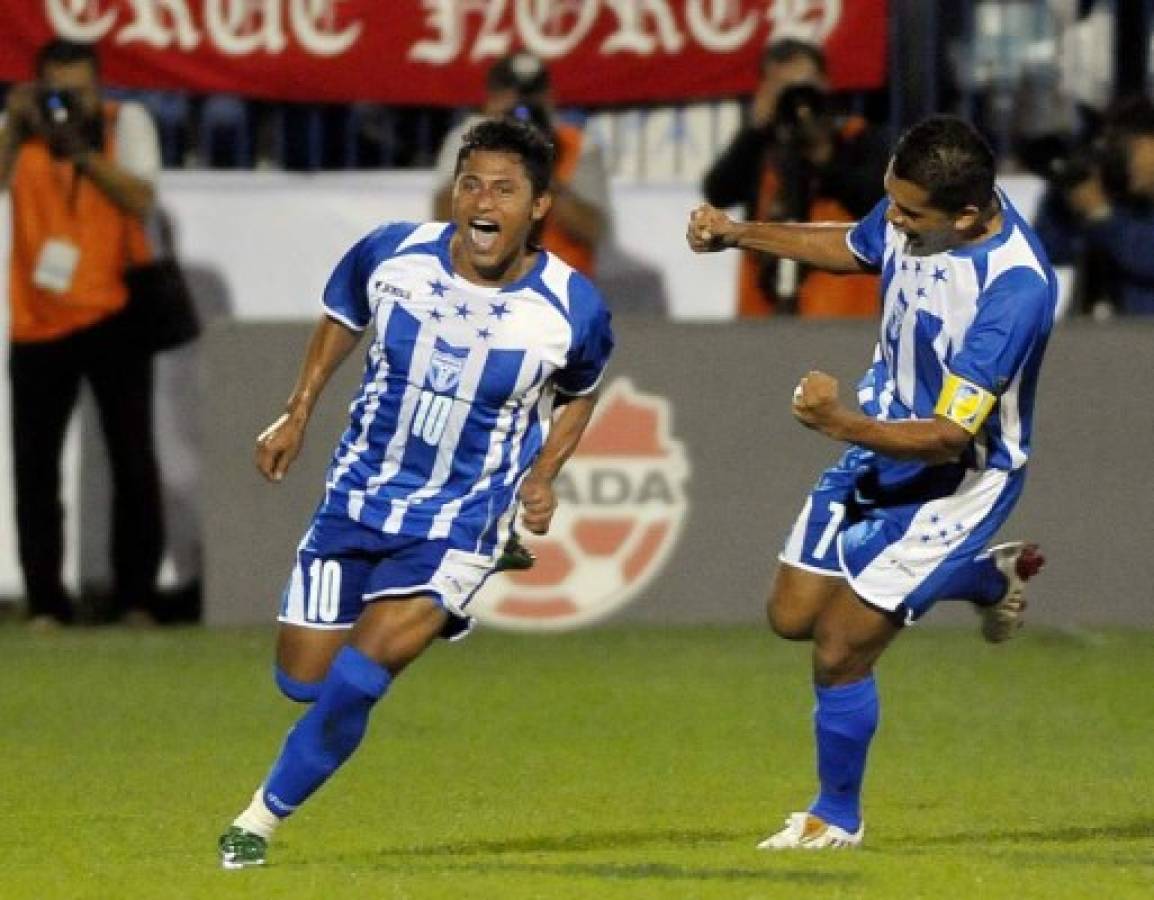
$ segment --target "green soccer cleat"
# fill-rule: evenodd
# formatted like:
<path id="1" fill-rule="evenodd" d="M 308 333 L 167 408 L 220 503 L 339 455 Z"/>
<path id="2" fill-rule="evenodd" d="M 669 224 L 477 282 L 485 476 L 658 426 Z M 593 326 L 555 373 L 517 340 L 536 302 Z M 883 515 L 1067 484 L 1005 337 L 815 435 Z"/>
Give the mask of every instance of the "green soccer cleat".
<path id="1" fill-rule="evenodd" d="M 238 869 L 265 865 L 268 840 L 234 825 L 229 827 L 218 841 L 221 863 L 224 869 Z"/>

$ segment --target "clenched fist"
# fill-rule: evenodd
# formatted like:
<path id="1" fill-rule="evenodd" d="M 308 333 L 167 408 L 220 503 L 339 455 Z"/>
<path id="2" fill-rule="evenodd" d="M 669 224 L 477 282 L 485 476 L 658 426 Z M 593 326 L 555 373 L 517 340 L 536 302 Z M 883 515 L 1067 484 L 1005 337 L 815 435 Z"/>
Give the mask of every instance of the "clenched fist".
<path id="1" fill-rule="evenodd" d="M 801 378 L 793 393 L 792 400 L 792 412 L 797 420 L 808 427 L 824 432 L 842 410 L 839 398 L 839 385 L 837 380 L 828 374 L 818 371 L 811 371 Z"/>
<path id="2" fill-rule="evenodd" d="M 703 204 L 691 212 L 686 234 L 687 242 L 692 250 L 699 253 L 714 252 L 735 246 L 737 237 L 738 225 L 724 212 L 708 204 Z"/>

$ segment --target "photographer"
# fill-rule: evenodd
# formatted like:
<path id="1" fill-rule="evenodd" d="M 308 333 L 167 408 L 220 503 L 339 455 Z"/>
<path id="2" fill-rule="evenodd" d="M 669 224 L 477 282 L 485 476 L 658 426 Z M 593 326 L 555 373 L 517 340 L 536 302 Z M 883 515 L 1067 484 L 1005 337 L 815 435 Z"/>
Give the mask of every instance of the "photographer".
<path id="1" fill-rule="evenodd" d="M 548 71 L 534 55 L 520 51 L 493 64 L 486 77 L 486 97 L 480 115 L 469 117 L 446 136 L 437 160 L 438 187 L 433 204 L 433 218 L 445 222 L 450 216 L 453 178 L 462 137 L 468 129 L 484 118 L 500 118 L 512 115 L 530 122 L 548 134 L 555 146 L 554 178 L 550 188 L 553 204 L 541 235 L 541 245 L 585 275 L 592 277 L 595 273 L 597 250 L 608 229 L 608 176 L 599 145 L 587 138 L 579 127 L 556 121 Z"/>
<path id="2" fill-rule="evenodd" d="M 818 47 L 792 38 L 771 42 L 762 58 L 759 84 L 751 102 L 749 121 L 705 175 L 703 191 L 709 204 L 722 208 L 741 206 L 746 219 L 761 221 L 854 221 L 865 216 L 881 197 L 889 150 L 886 141 L 860 118 L 841 118 L 834 113 L 827 86 L 825 59 Z M 808 317 L 872 316 L 878 313 L 876 279 L 865 275 L 837 279 L 825 273 L 800 270 L 796 264 L 746 252 L 741 263 L 738 304 L 738 316 L 751 317 L 794 313 Z"/>
<path id="3" fill-rule="evenodd" d="M 94 47 L 55 39 L 37 53 L 36 81 L 10 89 L 0 133 L 0 187 L 11 190 L 12 242 L 9 285 L 12 422 L 17 534 L 31 623 L 44 627 L 71 622 L 75 612 L 62 582 L 63 520 L 60 493 L 62 447 L 82 381 L 88 382 L 97 404 L 114 478 L 111 549 L 114 594 L 109 614 L 146 622 L 153 599 L 162 543 L 159 482 L 152 423 L 152 357 L 133 343 L 124 326 L 126 267 L 151 257 L 142 221 L 152 207 L 160 155 L 155 130 L 143 106 L 109 102 L 103 97 Z"/>
<path id="4" fill-rule="evenodd" d="M 1101 138 L 1089 147 L 1075 148 L 1050 160 L 1042 171 L 1049 183 L 1037 216 L 1037 233 L 1054 262 L 1076 264 L 1076 295 L 1080 307 L 1100 318 L 1115 312 L 1125 315 L 1154 315 L 1154 172 L 1154 104 L 1144 96 L 1123 101 L 1107 114 Z"/>

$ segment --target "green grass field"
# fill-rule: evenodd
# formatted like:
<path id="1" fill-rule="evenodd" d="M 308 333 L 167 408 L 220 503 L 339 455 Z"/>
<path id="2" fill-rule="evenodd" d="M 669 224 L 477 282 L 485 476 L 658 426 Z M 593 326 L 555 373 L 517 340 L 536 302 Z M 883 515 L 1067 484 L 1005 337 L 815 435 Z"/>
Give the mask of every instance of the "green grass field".
<path id="1" fill-rule="evenodd" d="M 337 897 L 391 898 L 1154 897 L 1154 656 L 1149 632 L 1070 634 L 1037 631 L 1001 648 L 987 647 L 975 633 L 921 629 L 902 637 L 881 667 L 882 720 L 866 788 L 867 848 L 857 853 L 766 854 L 753 845 L 809 799 L 813 790 L 806 647 L 778 642 L 757 628 L 609 629 L 558 637 L 523 637 L 481 632 L 459 645 L 438 646 L 395 685 L 352 763 L 279 831 L 267 869 L 227 872 L 218 869 L 214 841 L 262 777 L 297 709 L 277 694 L 270 679 L 269 631 L 82 631 L 38 636 L 11 625 L 0 628 L 3 778 L 0 790 L 0 898 Z"/>

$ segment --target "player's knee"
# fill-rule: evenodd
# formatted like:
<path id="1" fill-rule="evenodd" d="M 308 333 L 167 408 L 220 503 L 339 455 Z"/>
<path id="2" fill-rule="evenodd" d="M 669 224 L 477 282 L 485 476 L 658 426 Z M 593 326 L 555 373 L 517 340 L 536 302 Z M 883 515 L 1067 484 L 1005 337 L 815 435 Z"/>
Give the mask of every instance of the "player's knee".
<path id="1" fill-rule="evenodd" d="M 870 673 L 873 661 L 844 641 L 838 640 L 820 639 L 815 644 L 813 655 L 813 671 L 815 683 L 821 686 L 830 686 L 849 683 L 865 677 Z"/>
<path id="2" fill-rule="evenodd" d="M 807 640 L 813 636 L 813 616 L 810 611 L 801 609 L 795 604 L 790 603 L 788 597 L 782 596 L 776 589 L 770 595 L 767 602 L 767 618 L 770 629 L 779 637 L 789 640 Z"/>
<path id="3" fill-rule="evenodd" d="M 811 630 L 802 618 L 782 611 L 780 607 L 771 603 L 768 608 L 768 623 L 770 628 L 777 636 L 789 640 L 804 640 L 811 637 Z"/>
<path id="4" fill-rule="evenodd" d="M 316 701 L 319 697 L 323 682 L 308 682 L 299 680 L 292 677 L 278 665 L 275 669 L 275 681 L 281 693 L 291 700 L 302 703 L 310 703 Z"/>

